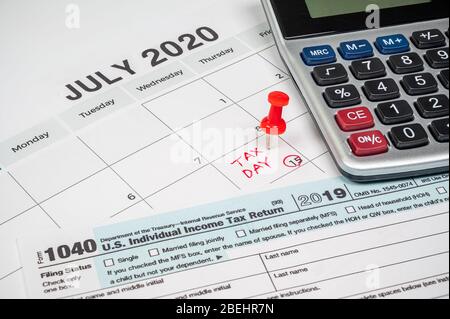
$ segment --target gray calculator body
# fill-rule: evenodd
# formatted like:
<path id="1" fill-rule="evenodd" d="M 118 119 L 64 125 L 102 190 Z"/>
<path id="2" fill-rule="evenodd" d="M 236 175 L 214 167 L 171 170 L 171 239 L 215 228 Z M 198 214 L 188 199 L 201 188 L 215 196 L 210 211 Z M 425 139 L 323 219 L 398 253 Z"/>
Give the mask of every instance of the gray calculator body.
<path id="1" fill-rule="evenodd" d="M 439 117 L 425 118 L 417 109 L 417 100 L 422 97 L 441 95 L 448 96 L 448 89 L 440 78 L 445 68 L 433 68 L 425 60 L 426 50 L 417 48 L 412 42 L 411 37 L 414 31 L 437 29 L 446 34 L 444 47 L 448 47 L 448 18 L 433 19 L 383 27 L 375 29 L 352 30 L 348 25 L 344 31 L 329 31 L 317 30 L 317 33 L 307 29 L 307 34 L 296 35 L 292 30 L 284 31 L 282 23 L 294 23 L 290 21 L 280 21 L 282 12 L 277 12 L 277 2 L 291 1 L 293 11 L 301 9 L 293 5 L 304 1 L 276 0 L 262 0 L 278 49 L 317 125 L 320 130 L 341 173 L 353 180 L 363 182 L 447 172 L 449 168 L 449 141 L 436 139 L 430 126 L 433 121 L 448 121 L 448 114 L 441 113 Z M 379 58 L 385 65 L 385 74 L 374 79 L 393 79 L 398 85 L 400 95 L 385 100 L 371 99 L 364 90 L 365 83 L 372 79 L 363 80 L 357 79 L 352 71 L 352 63 L 359 59 L 345 59 L 339 49 L 342 44 L 354 40 L 367 40 L 373 47 L 373 55 L 365 59 Z M 359 156 L 354 154 L 348 138 L 359 131 L 344 131 L 337 123 L 336 112 L 358 106 L 366 106 L 373 115 L 374 126 L 360 131 L 379 131 L 385 136 L 388 147 L 387 151 L 369 156 Z M 305 48 L 316 47 L 326 44 L 335 50 L 336 60 L 325 65 L 341 64 L 348 73 L 348 78 L 337 85 L 319 85 L 313 77 L 313 71 L 319 65 L 308 65 L 302 57 L 302 53 Z M 382 54 L 376 45 L 381 36 L 401 34 L 410 42 L 410 48 L 404 52 L 409 54 L 416 53 L 424 60 L 423 69 L 419 72 L 397 74 L 387 63 L 392 54 Z M 395 101 L 406 101 L 411 107 L 414 116 L 403 123 L 387 124 L 377 115 L 377 106 Z M 432 94 L 414 95 L 408 94 L 404 86 L 405 76 L 428 73 L 436 79 L 438 87 Z M 405 148 L 397 141 L 401 147 L 395 147 L 392 132 L 395 127 L 401 134 L 412 135 L 411 131 L 403 128 L 404 132 L 401 131 L 402 125 L 420 125 L 426 133 L 428 142 L 417 147 Z M 349 85 L 354 86 L 360 95 L 360 102 L 347 106 L 331 107 L 323 93 L 331 87 L 331 92 L 343 96 L 348 94 L 345 89 L 338 89 Z M 302 28 L 300 20 L 294 28 Z M 362 18 L 366 13 L 352 16 Z M 400 135 L 400 140 L 406 137 Z M 380 18 L 383 19 L 383 11 Z"/>

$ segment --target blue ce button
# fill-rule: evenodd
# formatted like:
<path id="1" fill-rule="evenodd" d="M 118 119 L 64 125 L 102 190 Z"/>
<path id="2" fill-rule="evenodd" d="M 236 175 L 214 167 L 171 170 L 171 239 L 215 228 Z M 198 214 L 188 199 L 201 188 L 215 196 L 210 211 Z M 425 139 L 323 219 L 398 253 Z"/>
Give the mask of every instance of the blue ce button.
<path id="1" fill-rule="evenodd" d="M 310 66 L 318 65 L 323 64 L 332 63 L 336 61 L 336 53 L 330 45 L 324 45 L 320 46 L 317 46 L 304 48 L 301 55 L 305 63 Z"/>
<path id="2" fill-rule="evenodd" d="M 384 54 L 392 54 L 406 52 L 410 50 L 410 46 L 409 42 L 406 38 L 406 37 L 400 34 L 395 34 L 397 35 L 391 35 L 377 38 L 376 42 L 376 46 L 381 53 Z"/>

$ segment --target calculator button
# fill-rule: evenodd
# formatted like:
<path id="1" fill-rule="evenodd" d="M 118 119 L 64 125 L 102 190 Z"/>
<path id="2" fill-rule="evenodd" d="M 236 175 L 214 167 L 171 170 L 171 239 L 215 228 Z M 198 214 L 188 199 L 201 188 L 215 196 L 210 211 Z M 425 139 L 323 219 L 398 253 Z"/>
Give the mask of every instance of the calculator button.
<path id="1" fill-rule="evenodd" d="M 414 114 L 413 110 L 407 101 L 403 100 L 398 101 L 379 104 L 375 110 L 381 122 L 386 125 L 399 124 L 405 123 L 414 120 Z"/>
<path id="2" fill-rule="evenodd" d="M 434 118 L 441 117 L 449 115 L 449 98 L 445 95 L 436 95 L 434 96 L 421 97 L 417 100 L 416 107 L 418 111 L 423 118 Z"/>
<path id="3" fill-rule="evenodd" d="M 301 56 L 306 64 L 310 66 L 332 63 L 336 61 L 336 54 L 332 47 L 328 45 L 321 45 L 323 46 L 308 47 L 303 49 Z"/>
<path id="4" fill-rule="evenodd" d="M 437 120 L 432 122 L 430 126 L 430 130 L 437 141 L 442 143 L 449 142 L 449 119 L 447 118 L 445 119 Z"/>
<path id="5" fill-rule="evenodd" d="M 411 75 L 405 76 L 402 81 L 405 91 L 410 95 L 420 95 L 432 93 L 436 92 L 438 89 L 438 84 L 435 78 L 429 73 L 422 73 L 424 74 Z"/>
<path id="6" fill-rule="evenodd" d="M 449 89 L 449 70 L 444 70 L 439 74 L 439 78 L 442 83 L 446 89 Z"/>
<path id="7" fill-rule="evenodd" d="M 377 38 L 375 43 L 378 50 L 383 54 L 394 54 L 399 53 L 406 52 L 410 50 L 410 46 L 409 42 L 406 37 L 400 34 L 386 36 Z"/>
<path id="8" fill-rule="evenodd" d="M 363 88 L 365 93 L 367 97 L 370 101 L 382 101 L 386 100 L 395 99 L 400 96 L 400 90 L 396 82 L 392 79 L 384 79 L 380 80 L 366 81 Z"/>
<path id="9" fill-rule="evenodd" d="M 342 130 L 347 132 L 351 131 L 355 131 L 372 128 L 375 124 L 374 123 L 374 119 L 371 113 L 367 107 L 357 107 L 355 108 L 342 110 L 338 112 L 336 116 L 336 120 L 339 126 Z"/>
<path id="10" fill-rule="evenodd" d="M 339 50 L 343 58 L 347 60 L 351 60 L 372 57 L 374 53 L 372 45 L 366 40 L 359 40 L 346 42 L 341 43 Z"/>
<path id="11" fill-rule="evenodd" d="M 422 58 L 416 53 L 407 53 L 405 54 L 397 55 L 389 57 L 388 63 L 393 71 L 398 74 L 413 73 L 423 71 L 424 65 Z"/>
<path id="12" fill-rule="evenodd" d="M 348 81 L 348 74 L 345 68 L 342 64 L 334 64 L 330 65 L 315 67 L 313 71 L 313 76 L 317 83 L 322 86 L 339 84 L 344 83 Z"/>
<path id="13" fill-rule="evenodd" d="M 386 138 L 380 131 L 376 130 L 377 131 L 370 131 L 351 135 L 348 141 L 353 152 L 357 156 L 363 157 L 364 156 L 370 156 L 385 153 L 388 151 L 388 142 Z"/>
<path id="14" fill-rule="evenodd" d="M 444 68 L 448 68 L 449 66 L 449 48 L 444 48 L 442 49 L 436 49 L 427 51 L 425 56 L 427 61 L 431 67 L 437 69 Z"/>
<path id="15" fill-rule="evenodd" d="M 428 135 L 423 127 L 419 124 L 411 124 L 403 126 L 392 128 L 392 129 L 389 135 L 395 147 L 401 150 L 415 148 L 424 146 L 429 144 L 429 140 Z"/>
<path id="16" fill-rule="evenodd" d="M 425 49 L 438 47 L 443 46 L 446 44 L 446 40 L 444 35 L 440 30 L 436 29 L 431 29 L 433 30 L 427 30 L 415 32 L 413 33 L 412 38 L 413 43 L 420 49 Z"/>
<path id="17" fill-rule="evenodd" d="M 359 80 L 365 80 L 377 78 L 386 76 L 386 68 L 382 61 L 378 58 L 370 59 L 352 62 L 351 67 L 350 67 L 355 77 Z"/>
<path id="18" fill-rule="evenodd" d="M 345 85 L 341 86 L 333 87 L 325 90 L 324 96 L 329 106 L 333 108 L 337 108 L 351 106 L 361 103 L 361 97 L 356 87 L 352 85 Z"/>

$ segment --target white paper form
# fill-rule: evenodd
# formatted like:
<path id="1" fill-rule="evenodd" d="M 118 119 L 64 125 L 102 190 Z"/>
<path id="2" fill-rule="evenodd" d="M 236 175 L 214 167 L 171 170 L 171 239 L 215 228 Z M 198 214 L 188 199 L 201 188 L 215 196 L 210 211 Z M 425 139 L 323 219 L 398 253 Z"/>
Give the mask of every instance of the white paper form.
<path id="1" fill-rule="evenodd" d="M 0 25 L 6 49 L 0 52 L 1 67 L 11 78 L 0 89 L 0 195 L 0 253 L 5 257 L 0 264 L 0 297 L 26 297 L 22 279 L 22 265 L 17 255 L 16 239 L 33 234 L 42 235 L 60 229 L 68 234 L 80 235 L 76 229 L 148 216 L 156 216 L 163 212 L 234 197 L 246 192 L 338 177 L 327 150 L 278 55 L 258 1 L 172 1 L 156 4 L 152 1 L 137 1 L 130 7 L 103 1 L 79 1 L 79 28 L 73 24 L 78 8 L 65 6 L 70 2 L 54 1 L 53 5 L 43 6 L 16 1 L 2 1 Z M 263 149 L 264 141 L 256 127 L 268 111 L 267 94 L 275 89 L 290 94 L 292 101 L 285 114 L 289 131 L 271 153 Z M 443 198 L 448 190 L 448 176 L 441 176 L 438 181 L 441 185 L 429 189 L 430 199 Z M 384 187 L 400 187 L 395 182 Z M 4 30 L 17 30 L 16 36 Z M 407 184 L 421 182 L 408 179 Z"/>
<path id="2" fill-rule="evenodd" d="M 26 285 L 30 298 L 175 298 L 179 299 L 210 298 L 448 298 L 449 286 L 449 226 L 448 197 L 442 189 L 449 181 L 442 175 L 395 184 L 387 183 L 357 185 L 340 178 L 290 187 L 153 217 L 95 228 L 82 234 L 70 232 L 49 237 L 24 239 L 19 245 L 23 262 Z"/>

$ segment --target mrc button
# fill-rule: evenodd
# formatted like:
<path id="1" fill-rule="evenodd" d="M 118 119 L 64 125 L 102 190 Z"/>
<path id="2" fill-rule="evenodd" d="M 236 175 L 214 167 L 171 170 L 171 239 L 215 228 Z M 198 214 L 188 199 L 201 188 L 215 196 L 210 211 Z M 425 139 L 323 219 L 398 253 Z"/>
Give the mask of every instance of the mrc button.
<path id="1" fill-rule="evenodd" d="M 357 156 L 363 157 L 381 154 L 387 152 L 389 148 L 387 139 L 380 131 L 375 130 L 361 133 L 356 133 L 350 136 L 348 141 L 353 152 Z"/>
<path id="2" fill-rule="evenodd" d="M 367 107 L 356 107 L 356 108 L 341 110 L 336 115 L 336 120 L 339 126 L 342 130 L 347 132 L 360 130 L 372 128 L 374 125 L 374 118 L 371 113 Z"/>
<path id="3" fill-rule="evenodd" d="M 336 61 L 336 54 L 332 47 L 328 45 L 323 45 L 321 46 L 317 46 L 304 48 L 301 55 L 305 63 L 310 66 L 332 63 Z"/>

